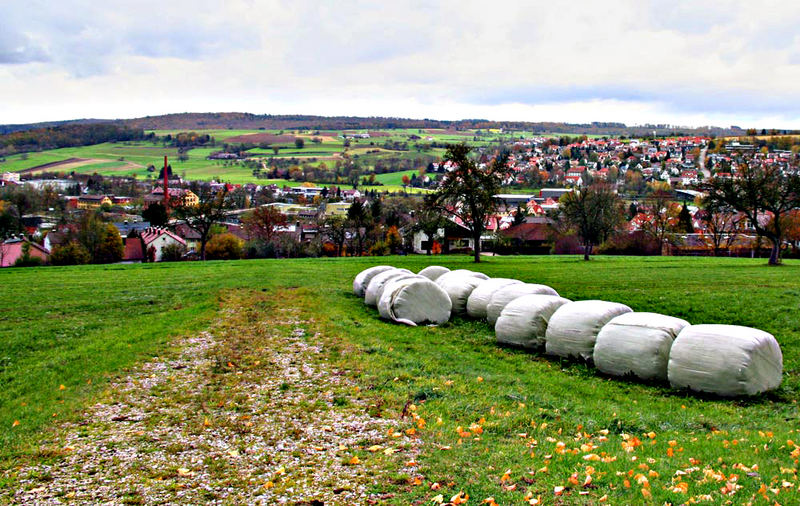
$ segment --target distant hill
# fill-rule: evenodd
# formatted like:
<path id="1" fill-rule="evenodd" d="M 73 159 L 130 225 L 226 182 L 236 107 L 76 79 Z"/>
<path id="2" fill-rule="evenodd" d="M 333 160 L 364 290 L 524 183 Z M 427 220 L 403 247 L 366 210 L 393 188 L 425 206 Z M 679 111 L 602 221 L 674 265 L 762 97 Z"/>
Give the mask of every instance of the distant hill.
<path id="1" fill-rule="evenodd" d="M 596 122 L 581 124 L 554 122 L 491 121 L 483 119 L 466 119 L 454 121 L 385 117 L 327 116 L 303 115 L 261 115 L 237 112 L 217 113 L 180 113 L 129 119 L 85 119 L 48 122 L 25 125 L 0 125 L 0 134 L 72 124 L 109 123 L 145 130 L 258 129 L 349 130 L 407 128 L 456 130 L 477 129 L 498 129 L 531 131 L 540 134 L 559 133 L 577 135 L 639 136 L 652 135 L 701 135 L 734 136 L 745 135 L 746 131 L 738 127 L 715 127 L 689 128 L 661 125 L 628 126 L 622 123 Z"/>
<path id="2" fill-rule="evenodd" d="M 76 119 L 72 120 L 54 121 L 36 123 L 22 124 L 12 124 L 0 125 L 0 135 L 23 131 L 38 129 L 49 128 L 60 126 L 75 124 L 93 124 L 114 122 L 116 120 L 98 119 Z"/>

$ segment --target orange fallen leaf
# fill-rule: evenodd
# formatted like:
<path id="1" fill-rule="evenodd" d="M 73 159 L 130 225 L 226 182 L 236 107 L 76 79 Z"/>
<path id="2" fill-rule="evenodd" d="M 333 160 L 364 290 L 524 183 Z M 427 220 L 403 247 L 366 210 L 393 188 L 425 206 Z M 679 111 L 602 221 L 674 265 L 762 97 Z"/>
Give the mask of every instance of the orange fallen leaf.
<path id="1" fill-rule="evenodd" d="M 349 464 L 353 465 L 357 465 L 360 464 L 360 459 L 357 457 L 359 456 L 354 456 L 350 459 Z"/>
<path id="2" fill-rule="evenodd" d="M 452 497 L 451 496 L 450 502 L 454 505 L 458 505 L 463 504 L 467 502 L 469 498 L 469 495 L 464 493 L 465 492 L 461 491 L 460 492 Z"/>
<path id="3" fill-rule="evenodd" d="M 61 384 L 59 387 L 59 390 L 64 390 L 66 389 L 65 385 Z"/>
<path id="4" fill-rule="evenodd" d="M 12 424 L 12 428 L 17 426 L 21 424 L 20 423 L 19 420 L 14 420 Z"/>

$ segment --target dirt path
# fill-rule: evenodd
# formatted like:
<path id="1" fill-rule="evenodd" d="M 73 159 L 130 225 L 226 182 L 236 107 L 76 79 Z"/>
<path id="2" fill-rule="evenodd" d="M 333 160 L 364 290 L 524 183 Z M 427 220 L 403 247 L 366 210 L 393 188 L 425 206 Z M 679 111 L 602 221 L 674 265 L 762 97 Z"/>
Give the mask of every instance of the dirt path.
<path id="1" fill-rule="evenodd" d="M 330 340 L 314 331 L 314 320 L 304 319 L 291 290 L 280 294 L 236 293 L 225 296 L 221 315 L 208 331 L 178 342 L 176 351 L 146 363 L 109 386 L 98 403 L 88 408 L 76 423 L 60 425 L 43 444 L 35 462 L 20 468 L 12 478 L 14 490 L 0 491 L 0 503 L 9 500 L 27 504 L 94 503 L 178 503 L 361 504 L 380 502 L 388 498 L 369 494 L 370 486 L 383 480 L 386 466 L 369 466 L 355 455 L 368 448 L 387 463 L 397 461 L 397 468 L 416 454 L 417 439 L 396 432 L 398 421 L 372 417 L 366 404 L 350 394 L 358 390 L 342 371 L 336 370 L 328 360 Z"/>

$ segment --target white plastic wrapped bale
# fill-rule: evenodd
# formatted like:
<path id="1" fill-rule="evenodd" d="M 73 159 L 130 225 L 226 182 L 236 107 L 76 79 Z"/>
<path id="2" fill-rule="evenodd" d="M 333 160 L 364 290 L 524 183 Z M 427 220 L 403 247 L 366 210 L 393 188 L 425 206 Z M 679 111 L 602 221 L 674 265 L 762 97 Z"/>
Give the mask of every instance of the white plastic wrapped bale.
<path id="1" fill-rule="evenodd" d="M 440 276 L 447 273 L 452 271 L 450 269 L 442 266 L 429 266 L 419 271 L 419 275 L 426 277 L 432 281 L 436 281 Z"/>
<path id="2" fill-rule="evenodd" d="M 393 279 L 401 276 L 410 277 L 416 275 L 406 269 L 394 269 L 382 272 L 374 276 L 370 281 L 365 292 L 365 304 L 372 306 L 376 306 L 380 296 L 386 283 Z"/>
<path id="3" fill-rule="evenodd" d="M 675 338 L 689 323 L 682 319 L 650 312 L 629 312 L 613 318 L 598 333 L 593 355 L 594 365 L 603 373 L 614 376 L 632 375 L 644 380 L 667 380 L 667 369 L 670 351 Z"/>
<path id="4" fill-rule="evenodd" d="M 593 351 L 597 335 L 601 328 L 616 316 L 632 311 L 627 305 L 617 303 L 597 300 L 585 300 L 572 302 L 561 306 L 551 317 L 546 334 L 546 354 L 567 358 L 571 357 L 584 359 L 588 361 L 592 359 Z"/>
<path id="5" fill-rule="evenodd" d="M 466 309 L 469 316 L 475 318 L 486 318 L 487 314 L 487 307 L 492 295 L 498 290 L 510 285 L 522 284 L 520 280 L 505 278 L 490 278 L 485 280 L 473 290 L 468 299 Z"/>
<path id="6" fill-rule="evenodd" d="M 686 327 L 679 333 L 672 346 L 668 366 L 668 379 L 673 387 L 712 393 L 727 397 L 755 395 L 778 388 L 782 379 L 782 354 L 778 343 L 771 334 L 757 329 L 733 325 L 705 324 Z"/>
<path id="7" fill-rule="evenodd" d="M 466 311 L 466 304 L 470 294 L 484 279 L 472 271 L 460 270 L 452 271 L 441 276 L 436 280 L 436 284 L 440 286 L 449 296 L 451 303 L 451 314 L 464 314 Z"/>
<path id="8" fill-rule="evenodd" d="M 546 332 L 549 322 L 554 312 L 560 307 L 572 301 L 555 295 L 535 294 L 519 296 L 507 304 L 502 311 L 495 324 L 496 339 L 499 344 L 518 346 L 531 349 L 541 348 L 545 344 Z"/>
<path id="9" fill-rule="evenodd" d="M 466 269 L 456 269 L 444 274 L 463 275 L 465 274 L 470 275 L 477 277 L 481 279 L 488 279 L 490 277 L 480 272 L 473 271 Z M 438 277 L 437 280 L 438 282 Z"/>
<path id="10" fill-rule="evenodd" d="M 394 269 L 392 266 L 381 265 L 362 270 L 355 278 L 353 284 L 353 290 L 354 294 L 360 297 L 364 297 L 367 286 L 373 277 L 382 272 Z"/>
<path id="11" fill-rule="evenodd" d="M 493 293 L 487 306 L 486 313 L 487 320 L 490 325 L 494 326 L 502 311 L 509 302 L 522 296 L 535 294 L 550 295 L 558 296 L 558 293 L 550 287 L 545 285 L 528 283 L 507 285 Z"/>
<path id="12" fill-rule="evenodd" d="M 423 276 L 418 276 L 413 278 L 391 280 L 386 286 L 378 304 L 378 309 L 382 318 L 413 326 L 424 324 L 432 324 L 437 325 L 446 323 L 449 319 L 451 311 L 451 303 L 448 294 L 434 282 Z"/>

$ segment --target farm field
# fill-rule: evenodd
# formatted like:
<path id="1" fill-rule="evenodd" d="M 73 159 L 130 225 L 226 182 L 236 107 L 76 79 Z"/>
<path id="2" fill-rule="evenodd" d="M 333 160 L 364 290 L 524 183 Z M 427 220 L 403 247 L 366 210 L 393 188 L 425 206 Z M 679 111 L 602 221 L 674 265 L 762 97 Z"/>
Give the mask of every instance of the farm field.
<path id="1" fill-rule="evenodd" d="M 800 263 L 790 260 L 781 268 L 767 268 L 763 259 L 597 257 L 589 263 L 574 257 L 493 257 L 476 266 L 466 257 L 409 257 L 314 259 L 3 269 L 0 280 L 6 294 L 0 304 L 0 503 L 7 499 L 4 491 L 47 484 L 46 477 L 19 476 L 18 469 L 36 462 L 57 466 L 65 452 L 47 447 L 61 423 L 80 418 L 80 409 L 103 396 L 107 383 L 142 361 L 171 351 L 178 336 L 193 335 L 207 328 L 212 320 L 249 307 L 246 320 L 228 324 L 231 335 L 255 321 L 279 328 L 283 310 L 303 315 L 305 340 L 325 342 L 325 359 L 359 387 L 339 390 L 332 410 L 367 403 L 370 415 L 394 420 L 422 443 L 416 451 L 398 444 L 396 455 L 369 448 L 392 446 L 392 440 L 368 440 L 337 450 L 336 460 L 381 471 L 370 487 L 387 503 L 429 502 L 441 493 L 445 501 L 463 490 L 473 504 L 492 496 L 500 504 L 521 503 L 527 494 L 546 503 L 593 504 L 602 500 L 612 504 L 685 502 L 689 499 L 741 503 L 753 500 L 793 504 L 800 500 L 797 481 L 798 393 L 800 386 L 800 323 L 796 316 L 800 285 Z M 459 318 L 441 327 L 404 327 L 381 321 L 374 310 L 352 295 L 352 278 L 362 269 L 382 263 L 416 270 L 433 263 L 550 285 L 569 299 L 600 299 L 626 303 L 635 310 L 660 312 L 698 323 L 725 323 L 753 326 L 775 334 L 784 355 L 784 382 L 778 391 L 759 399 L 727 400 L 675 391 L 664 385 L 609 379 L 584 365 L 497 346 L 488 324 Z M 303 471 L 286 466 L 285 475 L 270 481 L 274 493 L 286 492 Z M 242 356 L 227 365 L 268 376 L 271 371 Z M 216 419 L 223 408 L 210 403 L 194 417 Z M 269 395 L 291 395 L 291 385 Z"/>
<path id="2" fill-rule="evenodd" d="M 342 159 L 345 151 L 364 167 L 373 167 L 378 162 L 414 159 L 423 165 L 442 156 L 444 148 L 431 148 L 421 151 L 414 149 L 414 143 L 426 144 L 428 138 L 439 143 L 467 142 L 474 146 L 491 146 L 496 138 L 512 141 L 522 136 L 533 135 L 529 132 L 492 133 L 488 136 L 473 140 L 474 132 L 429 131 L 418 129 L 399 129 L 372 133 L 377 135 L 369 139 L 352 139 L 350 147 L 346 149 L 339 132 L 329 132 L 261 130 L 197 130 L 201 134 L 207 134 L 215 138 L 218 144 L 215 148 L 194 148 L 187 152 L 188 160 L 179 161 L 177 148 L 163 147 L 160 143 L 140 142 L 109 143 L 11 155 L 0 161 L 0 171 L 27 171 L 41 165 L 77 158 L 85 160 L 60 166 L 46 167 L 48 171 L 73 171 L 81 173 L 96 173 L 107 176 L 133 176 L 143 179 L 154 175 L 145 169 L 149 164 L 160 167 L 164 156 L 168 156 L 174 170 L 190 179 L 209 180 L 217 178 L 233 183 L 260 182 L 252 174 L 252 170 L 240 165 L 208 160 L 208 154 L 221 148 L 222 143 L 252 142 L 258 144 L 260 138 L 288 139 L 299 137 L 305 139 L 305 146 L 299 150 L 291 140 L 271 144 L 269 149 L 255 148 L 249 150 L 253 155 L 269 159 L 295 160 L 317 166 L 323 163 L 331 165 Z M 408 143 L 408 151 L 399 151 L 382 147 L 386 141 Z M 155 130 L 156 135 L 175 134 L 179 131 Z M 384 188 L 390 191 L 400 191 L 400 183 L 391 183 L 395 188 Z M 413 141 L 408 138 L 412 135 L 420 136 L 421 140 Z M 314 137 L 320 138 L 322 143 L 311 142 Z M 277 154 L 272 151 L 271 146 L 280 148 Z"/>

